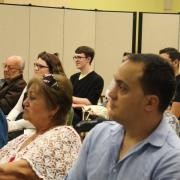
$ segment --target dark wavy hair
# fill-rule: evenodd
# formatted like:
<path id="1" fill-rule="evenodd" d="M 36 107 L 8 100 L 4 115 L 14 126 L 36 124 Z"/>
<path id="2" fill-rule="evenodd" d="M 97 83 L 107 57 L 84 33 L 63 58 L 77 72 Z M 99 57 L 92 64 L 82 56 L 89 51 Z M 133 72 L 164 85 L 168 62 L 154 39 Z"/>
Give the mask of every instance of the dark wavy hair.
<path id="1" fill-rule="evenodd" d="M 45 51 L 44 51 L 40 53 L 37 58 L 41 58 L 44 62 L 45 61 L 48 66 L 49 70 L 50 73 L 53 74 L 58 74 L 63 73 L 65 74 L 62 64 L 58 56 L 58 53 L 56 53 L 52 54 Z"/>

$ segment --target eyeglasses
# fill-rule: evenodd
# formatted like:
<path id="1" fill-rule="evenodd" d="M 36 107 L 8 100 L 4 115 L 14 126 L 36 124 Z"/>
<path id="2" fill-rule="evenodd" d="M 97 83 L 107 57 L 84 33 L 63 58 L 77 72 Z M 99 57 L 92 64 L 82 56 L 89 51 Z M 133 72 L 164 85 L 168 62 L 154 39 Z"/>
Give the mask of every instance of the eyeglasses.
<path id="1" fill-rule="evenodd" d="M 2 65 L 4 69 L 7 68 L 9 70 L 13 70 L 14 69 L 19 70 L 21 68 L 16 67 L 18 66 L 12 65 L 8 65 L 4 63 Z"/>
<path id="2" fill-rule="evenodd" d="M 79 60 L 83 58 L 87 58 L 84 56 L 74 56 L 73 59 L 76 60 L 78 59 Z"/>
<path id="3" fill-rule="evenodd" d="M 43 77 L 43 81 L 46 85 L 55 89 L 58 90 L 60 89 L 58 83 L 52 74 L 45 74 Z"/>
<path id="4" fill-rule="evenodd" d="M 38 70 L 44 68 L 48 68 L 48 66 L 46 66 L 36 63 L 34 63 L 34 68 L 37 68 Z"/>

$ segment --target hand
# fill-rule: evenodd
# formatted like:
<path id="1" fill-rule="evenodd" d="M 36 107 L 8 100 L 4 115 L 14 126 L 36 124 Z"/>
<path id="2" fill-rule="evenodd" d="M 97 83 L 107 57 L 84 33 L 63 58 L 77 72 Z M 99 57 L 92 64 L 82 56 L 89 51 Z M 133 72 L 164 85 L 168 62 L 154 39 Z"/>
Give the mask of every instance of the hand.
<path id="1" fill-rule="evenodd" d="M 40 179 L 35 173 L 32 169 L 28 162 L 25 160 L 17 160 L 19 161 L 9 162 L 11 163 L 0 164 L 0 180 L 33 180 L 40 180 Z"/>

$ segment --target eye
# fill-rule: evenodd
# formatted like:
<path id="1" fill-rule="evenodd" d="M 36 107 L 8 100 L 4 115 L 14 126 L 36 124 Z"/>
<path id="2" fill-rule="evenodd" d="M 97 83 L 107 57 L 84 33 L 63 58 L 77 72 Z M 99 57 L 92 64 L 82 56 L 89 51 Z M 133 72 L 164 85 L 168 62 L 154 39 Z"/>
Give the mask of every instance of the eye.
<path id="1" fill-rule="evenodd" d="M 34 96 L 30 95 L 29 98 L 31 100 L 35 100 L 37 98 Z"/>
<path id="2" fill-rule="evenodd" d="M 124 91 L 122 92 L 128 91 L 129 87 L 128 89 L 127 83 L 126 85 L 123 81 L 116 81 L 116 84 L 120 91 Z"/>

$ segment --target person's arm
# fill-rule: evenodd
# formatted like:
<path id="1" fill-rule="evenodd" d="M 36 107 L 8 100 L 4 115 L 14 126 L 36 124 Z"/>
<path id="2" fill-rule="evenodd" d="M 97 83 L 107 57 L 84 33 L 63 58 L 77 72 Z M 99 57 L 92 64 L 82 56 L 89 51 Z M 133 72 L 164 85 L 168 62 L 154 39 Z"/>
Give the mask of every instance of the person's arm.
<path id="1" fill-rule="evenodd" d="M 17 121 L 7 121 L 8 125 L 8 132 L 13 132 L 18 130 L 27 129 L 34 129 L 35 128 L 29 121 L 22 119 L 21 119 Z"/>
<path id="2" fill-rule="evenodd" d="M 9 85 L 9 87 L 5 93 L 3 97 L 1 95 L 0 102 L 0 106 L 4 114 L 7 115 L 16 104 L 18 100 L 21 95 L 24 88 L 25 88 L 26 84 L 24 81 L 19 81 L 21 82 L 14 81 L 16 82 L 11 82 L 13 83 Z"/>
<path id="3" fill-rule="evenodd" d="M 78 107 L 82 107 L 86 105 L 91 105 L 91 102 L 86 98 L 82 98 L 73 96 L 73 102 L 72 107 L 74 108 Z"/>
<path id="4" fill-rule="evenodd" d="M 179 180 L 180 178 L 180 152 L 179 154 L 180 149 L 173 149 L 169 151 L 171 152 L 167 152 L 165 156 L 161 159 L 159 160 L 158 164 L 154 170 L 154 171 L 152 175 L 151 179 L 156 180 Z"/>
<path id="5" fill-rule="evenodd" d="M 18 101 L 14 107 L 9 113 L 6 118 L 11 121 L 15 121 L 16 118 L 19 114 L 20 113 L 23 111 L 23 105 L 22 107 L 25 91 L 26 93 L 27 87 L 25 87 Z"/>
<path id="6" fill-rule="evenodd" d="M 18 160 L 14 162 L 2 164 L 0 166 L 0 179 L 5 180 L 18 180 L 23 179 L 30 180 L 34 179 L 32 180 L 38 180 L 42 179 L 38 177 L 32 169 L 28 162 L 26 160 L 20 159 L 22 160 Z"/>

